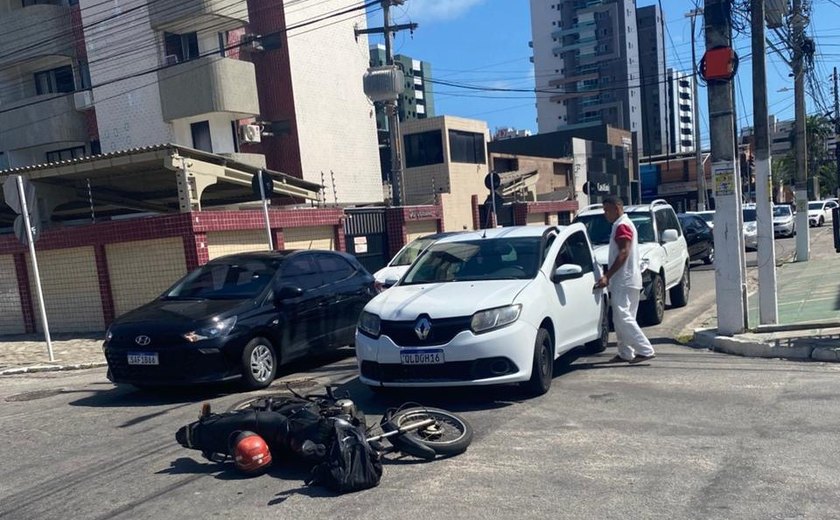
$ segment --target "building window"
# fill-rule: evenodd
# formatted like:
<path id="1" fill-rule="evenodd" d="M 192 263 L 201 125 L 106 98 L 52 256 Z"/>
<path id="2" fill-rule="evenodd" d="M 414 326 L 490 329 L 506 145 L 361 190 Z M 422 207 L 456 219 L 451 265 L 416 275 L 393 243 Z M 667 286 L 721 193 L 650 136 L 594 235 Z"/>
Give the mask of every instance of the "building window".
<path id="1" fill-rule="evenodd" d="M 234 148 L 234 153 L 240 153 L 239 126 L 238 121 L 234 120 L 231 123 L 232 137 Z"/>
<path id="2" fill-rule="evenodd" d="M 442 130 L 433 130 L 433 131 L 404 135 L 405 161 L 407 168 L 411 168 L 444 163 Z"/>
<path id="3" fill-rule="evenodd" d="M 484 134 L 451 130 L 449 132 L 450 158 L 452 162 L 475 164 L 482 164 L 486 163 L 485 148 L 485 138 Z"/>
<path id="4" fill-rule="evenodd" d="M 209 121 L 201 121 L 191 124 L 191 131 L 193 144 L 193 148 L 208 152 L 213 152 L 209 123 Z"/>
<path id="5" fill-rule="evenodd" d="M 35 73 L 34 78 L 36 86 L 36 94 L 41 95 L 53 93 L 67 93 L 75 91 L 74 75 L 72 67 L 69 65 Z"/>
<path id="6" fill-rule="evenodd" d="M 166 64 L 173 64 L 191 60 L 199 57 L 199 52 L 198 41 L 196 32 L 181 34 L 177 34 L 164 32 L 164 41 L 166 60 Z"/>
<path id="7" fill-rule="evenodd" d="M 92 86 L 90 75 L 88 62 L 84 60 L 80 60 L 78 69 L 79 79 L 79 84 L 81 89 L 90 89 Z"/>
<path id="8" fill-rule="evenodd" d="M 69 148 L 52 151 L 46 153 L 46 162 L 51 163 L 85 157 L 85 147 L 83 146 Z"/>

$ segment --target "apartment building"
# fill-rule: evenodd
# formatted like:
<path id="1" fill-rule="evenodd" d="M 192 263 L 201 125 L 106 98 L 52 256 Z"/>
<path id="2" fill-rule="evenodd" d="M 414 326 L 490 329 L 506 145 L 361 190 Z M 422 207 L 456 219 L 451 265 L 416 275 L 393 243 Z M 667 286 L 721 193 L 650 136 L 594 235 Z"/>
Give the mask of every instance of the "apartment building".
<path id="1" fill-rule="evenodd" d="M 571 127 L 608 125 L 639 133 L 637 144 L 639 150 L 643 149 L 640 69 L 635 1 L 631 0 L 531 0 L 533 62 L 535 66 L 536 88 L 541 91 L 557 91 L 552 95 L 538 96 L 537 105 L 539 133 L 551 132 Z"/>
<path id="2" fill-rule="evenodd" d="M 365 36 L 356 39 L 353 28 L 365 26 L 365 14 L 302 26 L 348 6 L 340 0 L 329 0 L 308 4 L 275 2 L 268 0 L 125 0 L 108 6 L 97 0 L 0 0 L 0 16 L 4 26 L 0 41 L 0 170 L 166 143 L 171 143 L 226 156 L 245 164 L 277 170 L 324 186 L 324 197 L 333 203 L 381 202 L 375 119 L 360 84 L 367 65 Z"/>
<path id="3" fill-rule="evenodd" d="M 638 45 L 641 77 L 642 117 L 643 155 L 648 156 L 665 153 L 669 144 L 666 135 L 668 121 L 666 117 L 667 93 L 663 14 L 658 5 L 637 8 Z"/>
<path id="4" fill-rule="evenodd" d="M 678 71 L 669 68 L 667 72 L 668 106 L 667 110 L 669 153 L 685 153 L 695 151 L 694 132 L 694 126 L 697 122 L 694 110 L 694 83 L 695 79 L 691 73 Z"/>

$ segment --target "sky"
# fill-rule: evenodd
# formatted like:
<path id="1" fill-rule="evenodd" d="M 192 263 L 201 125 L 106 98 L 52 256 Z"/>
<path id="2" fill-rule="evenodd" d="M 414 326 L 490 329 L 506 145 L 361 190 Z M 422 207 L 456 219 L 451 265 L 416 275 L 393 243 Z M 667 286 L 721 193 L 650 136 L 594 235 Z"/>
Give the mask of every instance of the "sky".
<path id="1" fill-rule="evenodd" d="M 529 0 L 406 0 L 404 5 L 391 8 L 394 23 L 419 23 L 418 29 L 412 34 L 407 31 L 399 33 L 394 40 L 395 53 L 431 62 L 433 78 L 481 87 L 534 89 L 534 66 L 530 62 L 531 21 Z M 486 120 L 492 132 L 497 126 L 537 131 L 534 93 L 490 92 L 461 89 L 449 86 L 435 85 L 435 115 L 452 115 Z M 832 108 L 833 98 L 830 77 L 833 67 L 840 67 L 840 0 L 813 0 L 813 12 L 807 33 L 816 41 L 815 71 L 826 103 Z M 666 28 L 665 42 L 667 66 L 687 71 L 691 69 L 691 21 L 685 15 L 692 7 L 690 0 L 661 0 Z M 790 68 L 780 56 L 768 49 L 767 70 L 769 112 L 781 120 L 793 118 L 793 80 L 788 76 Z M 749 27 L 743 35 L 735 35 L 734 46 L 741 58 L 736 81 L 736 98 L 739 127 L 752 125 L 752 68 Z M 708 128 L 706 87 L 700 86 L 701 140 L 708 143 Z M 696 42 L 698 61 L 705 49 L 704 37 L 700 34 L 702 20 L 698 17 Z M 382 10 L 369 13 L 369 25 L 382 25 Z M 809 94 L 808 111 L 813 113 L 819 109 Z M 657 3 L 650 0 L 638 0 L 639 7 Z M 383 42 L 381 37 L 371 36 L 371 44 Z"/>

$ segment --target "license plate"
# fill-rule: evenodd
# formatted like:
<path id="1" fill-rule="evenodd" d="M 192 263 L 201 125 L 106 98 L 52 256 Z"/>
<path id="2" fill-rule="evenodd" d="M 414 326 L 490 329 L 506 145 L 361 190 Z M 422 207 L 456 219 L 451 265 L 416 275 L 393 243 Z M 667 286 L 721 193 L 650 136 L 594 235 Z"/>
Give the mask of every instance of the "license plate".
<path id="1" fill-rule="evenodd" d="M 405 350 L 400 353 L 401 364 L 406 365 L 424 365 L 443 364 L 445 361 L 443 349 L 436 349 L 434 350 Z"/>
<path id="2" fill-rule="evenodd" d="M 143 352 L 139 353 L 128 353 L 127 357 L 127 361 L 129 365 L 159 365 L 158 353 L 154 352 Z"/>

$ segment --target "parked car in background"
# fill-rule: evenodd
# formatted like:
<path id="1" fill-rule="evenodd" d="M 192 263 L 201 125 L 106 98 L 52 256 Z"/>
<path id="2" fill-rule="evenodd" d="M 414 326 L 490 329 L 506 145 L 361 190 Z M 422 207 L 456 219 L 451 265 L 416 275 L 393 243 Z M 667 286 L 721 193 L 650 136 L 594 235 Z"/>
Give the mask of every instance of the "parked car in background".
<path id="1" fill-rule="evenodd" d="M 534 394 L 547 393 L 552 381 L 554 360 L 576 346 L 585 345 L 591 353 L 606 349 L 609 330 L 606 293 L 592 288 L 601 274 L 583 225 L 573 224 L 566 227 L 544 226 L 515 226 L 460 234 L 441 239 L 427 249 L 398 283 L 369 302 L 360 317 L 356 337 L 356 349 L 361 381 L 373 388 L 452 386 L 522 383 Z"/>
<path id="2" fill-rule="evenodd" d="M 742 205 L 743 223 L 743 229 L 745 249 L 753 250 L 757 249 L 757 233 L 756 210 L 756 205 L 751 203 Z"/>
<path id="3" fill-rule="evenodd" d="M 832 219 L 832 209 L 837 206 L 837 202 L 830 200 L 826 200 L 822 201 L 810 201 L 808 204 L 808 217 L 809 225 L 813 227 L 819 227 Z"/>
<path id="4" fill-rule="evenodd" d="M 389 287 L 402 277 L 417 257 L 431 245 L 440 239 L 460 232 L 443 232 L 441 233 L 427 235 L 416 239 L 405 245 L 393 258 L 386 266 L 374 273 L 374 277 L 379 289 L 385 289 Z"/>
<path id="5" fill-rule="evenodd" d="M 695 215 L 703 219 L 710 228 L 714 228 L 714 220 L 715 210 L 708 210 L 705 211 L 686 212 L 686 214 Z"/>
<path id="6" fill-rule="evenodd" d="M 773 213 L 773 220 L 774 236 L 793 237 L 796 233 L 796 228 L 794 216 L 791 205 L 774 205 L 772 209 Z"/>
<path id="7" fill-rule="evenodd" d="M 685 237 L 691 261 L 696 261 L 701 260 L 708 265 L 714 263 L 714 240 L 712 227 L 698 214 L 690 213 L 688 214 L 678 214 L 678 218 L 682 227 Z"/>
<path id="8" fill-rule="evenodd" d="M 638 233 L 639 253 L 644 286 L 637 316 L 642 323 L 652 325 L 661 323 L 664 318 L 666 299 L 666 290 L 670 290 L 670 296 L 673 307 L 682 307 L 688 304 L 690 288 L 689 251 L 680 223 L 671 205 L 662 199 L 647 204 L 635 206 L 625 206 L 625 211 L 636 227 Z M 574 220 L 585 225 L 590 239 L 594 245 L 597 262 L 605 269 L 608 259 L 608 244 L 612 225 L 605 220 L 603 209 L 599 203 L 582 209 Z"/>
<path id="9" fill-rule="evenodd" d="M 304 251 L 258 252 L 220 257 L 188 274 L 158 298 L 117 318 L 108 329 L 103 347 L 108 366 L 108 378 L 115 383 L 130 383 L 140 387 L 165 384 L 187 384 L 239 380 L 249 389 L 267 387 L 275 377 L 278 365 L 309 354 L 353 343 L 357 318 L 363 307 L 374 295 L 374 278 L 350 255 L 334 251 Z"/>

